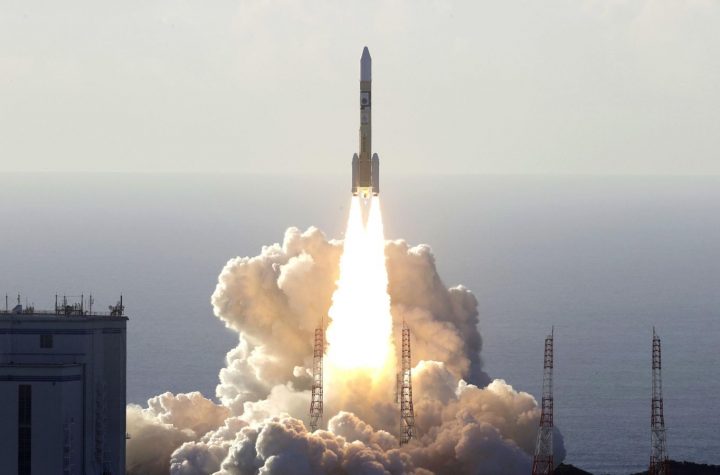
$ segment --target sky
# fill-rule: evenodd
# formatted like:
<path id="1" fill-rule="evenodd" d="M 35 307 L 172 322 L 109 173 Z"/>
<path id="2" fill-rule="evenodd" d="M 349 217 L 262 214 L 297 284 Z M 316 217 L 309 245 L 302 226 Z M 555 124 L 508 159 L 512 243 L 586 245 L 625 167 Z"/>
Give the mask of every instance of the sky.
<path id="1" fill-rule="evenodd" d="M 347 173 L 352 154 L 357 151 L 359 58 L 365 44 L 373 56 L 373 148 L 380 156 L 383 170 L 392 173 L 451 174 L 720 174 L 720 33 L 720 0 L 652 0 L 444 1 L 412 0 L 339 2 L 324 0 L 248 1 L 134 0 L 121 2 L 0 0 L 0 172 Z"/>

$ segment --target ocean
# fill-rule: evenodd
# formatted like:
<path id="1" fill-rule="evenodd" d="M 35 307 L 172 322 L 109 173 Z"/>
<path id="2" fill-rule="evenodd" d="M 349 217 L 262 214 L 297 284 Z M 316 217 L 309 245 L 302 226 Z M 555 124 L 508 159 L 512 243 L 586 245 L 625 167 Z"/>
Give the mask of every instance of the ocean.
<path id="1" fill-rule="evenodd" d="M 669 455 L 676 460 L 720 464 L 720 407 L 715 396 L 720 393 L 720 177 L 626 176 L 383 176 L 382 201 L 386 237 L 432 246 L 444 284 L 467 286 L 478 296 L 485 371 L 540 398 L 544 336 L 555 326 L 555 423 L 564 434 L 568 462 L 594 473 L 624 474 L 645 469 L 649 458 L 650 368 L 652 326 L 662 339 L 664 403 Z M 128 327 L 128 401 L 141 404 L 158 393 L 199 390 L 212 397 L 225 354 L 236 342 L 236 336 L 213 317 L 209 300 L 223 264 L 234 256 L 256 255 L 264 245 L 280 242 L 287 227 L 319 227 L 330 237 L 342 238 L 349 202 L 349 179 L 345 176 L 256 175 L 70 174 L 0 174 L 0 291 L 13 297 L 19 292 L 38 308 L 52 308 L 55 294 L 95 296 L 96 307 L 113 304 L 122 292 L 130 319 Z"/>

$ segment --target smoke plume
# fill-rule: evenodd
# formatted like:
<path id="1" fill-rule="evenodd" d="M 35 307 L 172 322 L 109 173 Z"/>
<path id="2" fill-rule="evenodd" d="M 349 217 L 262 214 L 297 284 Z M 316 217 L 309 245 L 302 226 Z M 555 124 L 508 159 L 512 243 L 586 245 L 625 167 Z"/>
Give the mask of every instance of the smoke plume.
<path id="1" fill-rule="evenodd" d="M 223 475 L 318 474 L 526 474 L 530 469 L 540 411 L 532 395 L 515 390 L 503 380 L 491 380 L 482 368 L 477 301 L 472 293 L 462 286 L 447 288 L 438 275 L 431 249 L 426 245 L 412 246 L 401 240 L 385 242 L 393 334 L 398 336 L 403 319 L 412 330 L 414 403 L 418 438 L 402 448 L 398 444 L 399 412 L 392 390 L 381 387 L 370 390 L 365 380 L 346 380 L 325 388 L 325 430 L 308 431 L 314 329 L 327 317 L 339 276 L 343 241 L 329 240 L 315 227 L 304 232 L 292 227 L 286 231 L 283 243 L 264 247 L 258 256 L 230 259 L 221 272 L 212 300 L 215 315 L 238 334 L 238 344 L 228 352 L 216 391 L 219 405 L 197 393 L 173 395 L 169 392 L 148 400 L 148 407 L 128 406 L 128 473 L 133 474 L 219 474 Z M 558 464 L 565 456 L 561 434 L 555 431 L 555 459 Z"/>

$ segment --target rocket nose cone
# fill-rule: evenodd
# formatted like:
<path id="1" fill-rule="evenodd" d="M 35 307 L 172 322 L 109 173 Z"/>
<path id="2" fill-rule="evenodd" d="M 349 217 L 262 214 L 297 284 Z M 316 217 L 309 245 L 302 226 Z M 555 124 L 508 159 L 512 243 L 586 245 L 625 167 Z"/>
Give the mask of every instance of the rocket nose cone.
<path id="1" fill-rule="evenodd" d="M 364 46 L 363 52 L 361 58 L 361 81 L 371 81 L 371 77 L 372 61 L 368 48 Z"/>

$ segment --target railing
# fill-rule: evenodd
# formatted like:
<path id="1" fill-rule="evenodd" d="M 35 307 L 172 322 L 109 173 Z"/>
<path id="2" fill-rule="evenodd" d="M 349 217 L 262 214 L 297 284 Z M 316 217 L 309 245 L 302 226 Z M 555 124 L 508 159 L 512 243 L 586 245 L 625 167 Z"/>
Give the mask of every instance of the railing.
<path id="1" fill-rule="evenodd" d="M 106 312 L 90 311 L 88 310 L 68 312 L 61 309 L 55 310 L 37 310 L 30 306 L 19 311 L 0 309 L 0 315 L 21 315 L 30 316 L 34 315 L 49 316 L 109 316 L 126 316 L 123 309 L 122 311 L 114 309 Z"/>
<path id="2" fill-rule="evenodd" d="M 69 303 L 67 297 L 63 295 L 61 303 L 58 299 L 58 295 L 55 296 L 55 306 L 54 310 L 36 310 L 34 304 L 22 306 L 21 302 L 21 298 L 19 293 L 17 299 L 17 303 L 11 310 L 8 304 L 8 295 L 5 296 L 5 309 L 0 311 L 0 315 L 43 315 L 66 316 L 125 316 L 124 312 L 125 308 L 121 294 L 120 299 L 115 305 L 110 305 L 107 312 L 98 312 L 93 310 L 93 306 L 94 300 L 91 294 L 89 297 L 88 306 L 86 309 L 84 295 L 79 296 L 81 302 Z"/>

